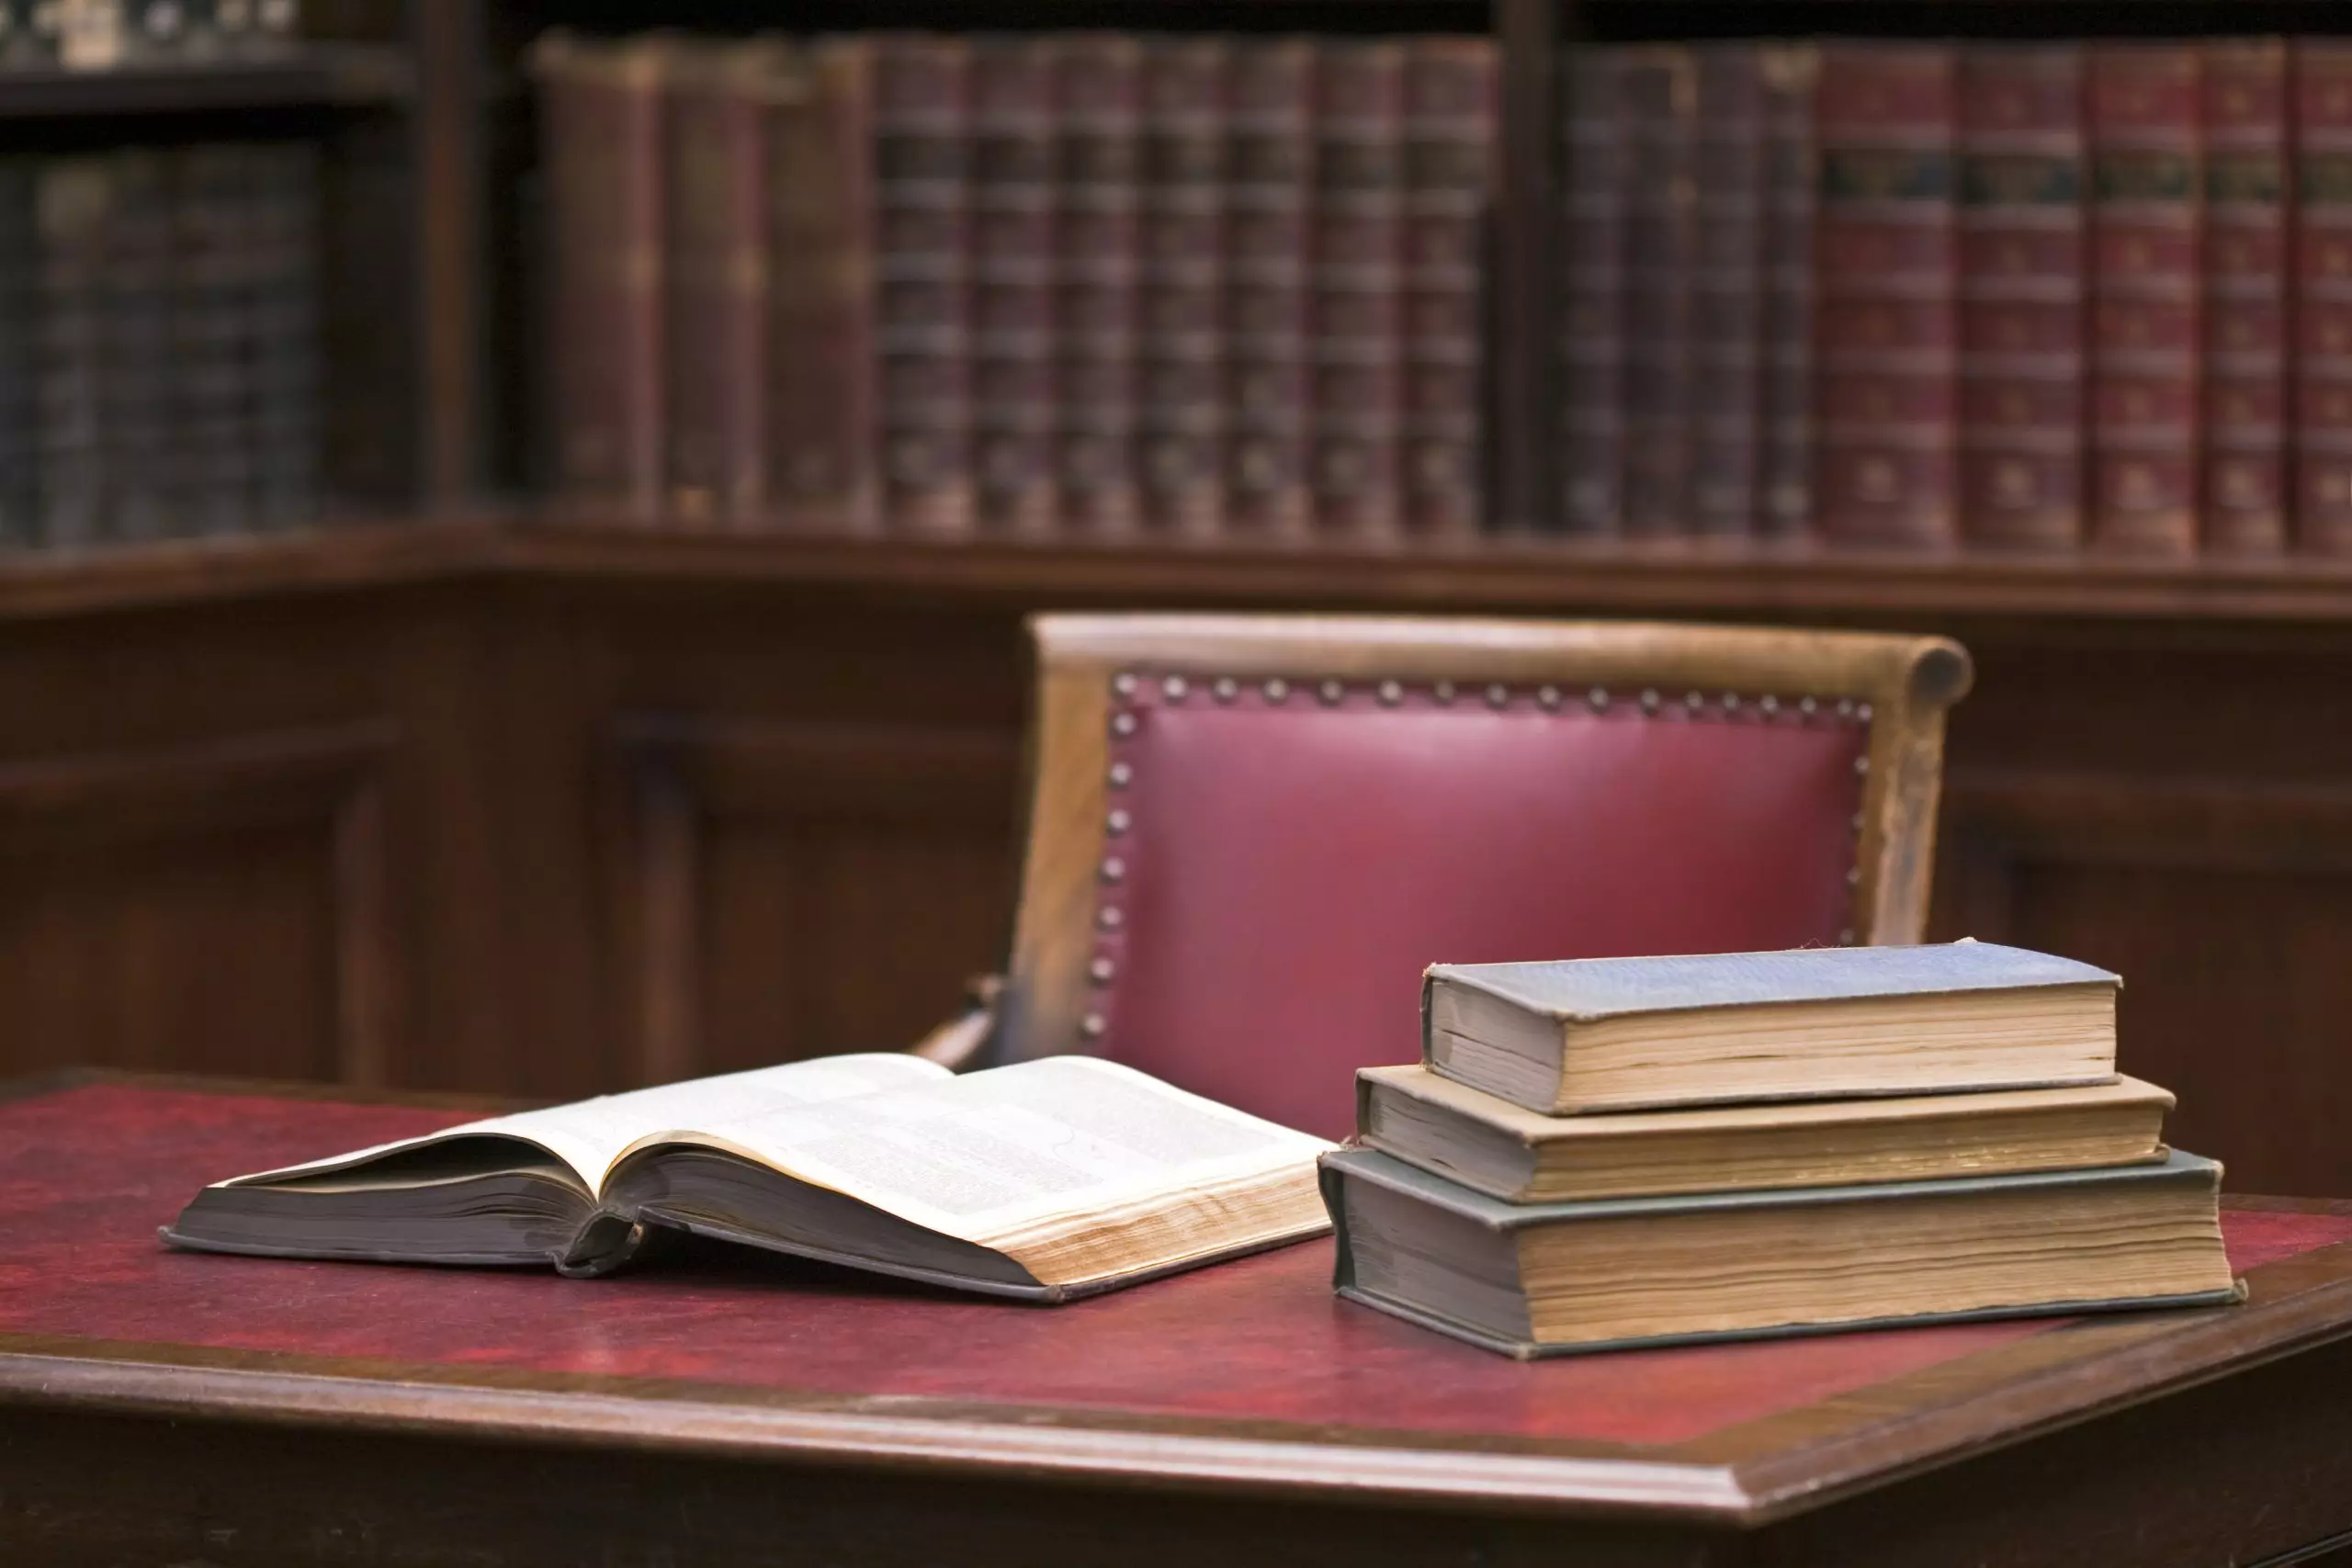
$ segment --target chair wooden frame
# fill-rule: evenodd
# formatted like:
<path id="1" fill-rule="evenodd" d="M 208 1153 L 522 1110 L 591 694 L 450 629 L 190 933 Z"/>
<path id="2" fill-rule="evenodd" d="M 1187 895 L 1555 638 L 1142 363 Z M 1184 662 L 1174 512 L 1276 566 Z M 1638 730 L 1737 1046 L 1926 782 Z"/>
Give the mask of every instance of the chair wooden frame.
<path id="1" fill-rule="evenodd" d="M 972 1010 L 916 1047 L 933 1059 L 962 1066 L 992 1043 L 1001 1060 L 1080 1051 L 1091 983 L 1087 969 L 1111 789 L 1106 770 L 1116 679 L 1179 679 L 1205 691 L 1220 681 L 1281 681 L 1307 693 L 1330 681 L 1510 689 L 1567 703 L 1604 692 L 1611 701 L 1851 704 L 1870 734 L 1851 916 L 1856 942 L 1894 945 L 1920 941 L 1928 910 L 1947 709 L 1968 691 L 1973 673 L 1965 649 L 1946 637 L 1657 623 L 1258 615 L 1054 615 L 1029 619 L 1038 664 L 1024 864 L 1009 976 L 977 987 Z"/>

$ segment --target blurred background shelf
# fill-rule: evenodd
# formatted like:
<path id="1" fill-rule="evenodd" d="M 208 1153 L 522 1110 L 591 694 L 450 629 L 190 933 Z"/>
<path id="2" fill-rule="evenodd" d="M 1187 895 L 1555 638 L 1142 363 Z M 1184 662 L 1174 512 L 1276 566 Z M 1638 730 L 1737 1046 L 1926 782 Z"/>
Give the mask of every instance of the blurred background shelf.
<path id="1" fill-rule="evenodd" d="M 27 66 L 0 69 L 0 122 L 84 117 L 230 113 L 286 108 L 395 105 L 407 101 L 416 82 L 409 51 L 401 46 L 311 42 L 275 57 L 131 63 L 100 71 Z"/>

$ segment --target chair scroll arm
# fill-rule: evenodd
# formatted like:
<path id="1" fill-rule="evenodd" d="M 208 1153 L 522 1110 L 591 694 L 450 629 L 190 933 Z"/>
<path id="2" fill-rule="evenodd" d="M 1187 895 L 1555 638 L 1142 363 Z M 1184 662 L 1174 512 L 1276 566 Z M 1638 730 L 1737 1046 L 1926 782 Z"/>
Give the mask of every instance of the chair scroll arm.
<path id="1" fill-rule="evenodd" d="M 968 1006 L 965 1012 L 933 1029 L 909 1050 L 911 1054 L 959 1072 L 980 1058 L 994 1032 L 998 1021 L 996 1005 L 1004 985 L 1001 976 L 977 976 L 968 983 Z"/>

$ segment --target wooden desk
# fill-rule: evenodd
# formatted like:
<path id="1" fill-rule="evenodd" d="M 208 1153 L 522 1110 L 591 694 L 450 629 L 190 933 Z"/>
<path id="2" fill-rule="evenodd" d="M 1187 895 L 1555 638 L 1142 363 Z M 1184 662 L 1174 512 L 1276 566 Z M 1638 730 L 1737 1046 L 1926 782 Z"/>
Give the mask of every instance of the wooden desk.
<path id="1" fill-rule="evenodd" d="M 2254 1292 L 2244 1308 L 2061 1323 L 2004 1324 L 1515 1365 L 1332 1299 L 1319 1242 L 1057 1310 L 929 1295 L 774 1258 L 715 1250 L 663 1269 L 585 1283 L 537 1273 L 288 1263 L 166 1253 L 153 1231 L 205 1179 L 463 1121 L 468 1112 L 107 1082 L 0 1100 L 0 1562 L 21 1563 L 918 1563 L 1536 1565 L 2066 1563 L 2071 1568 L 2255 1563 L 2352 1532 L 2352 1205 L 2240 1199 L 2227 1215 L 2231 1247 Z"/>

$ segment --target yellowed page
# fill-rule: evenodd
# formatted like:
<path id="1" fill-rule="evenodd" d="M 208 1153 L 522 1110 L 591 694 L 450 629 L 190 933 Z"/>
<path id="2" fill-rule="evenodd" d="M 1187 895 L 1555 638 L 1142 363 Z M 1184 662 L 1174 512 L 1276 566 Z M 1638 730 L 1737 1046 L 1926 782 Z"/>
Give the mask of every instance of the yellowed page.
<path id="1" fill-rule="evenodd" d="M 522 1140 L 563 1161 L 593 1193 L 623 1151 L 650 1131 L 680 1127 L 715 1127 L 787 1110 L 929 1084 L 952 1077 L 945 1067 L 903 1054 L 864 1054 L 819 1058 L 636 1090 L 469 1123 L 432 1134 L 380 1145 L 329 1158 L 233 1179 L 219 1185 L 259 1184 L 348 1169 L 401 1151 L 468 1138 L 498 1137 Z"/>
<path id="2" fill-rule="evenodd" d="M 950 1235 L 983 1245 L 1045 1217 L 1104 1212 L 1141 1199 L 1294 1165 L 1305 1169 L 1333 1145 L 1184 1092 L 1127 1067 L 1086 1056 L 1050 1057 L 881 1095 L 797 1107 L 639 1141 L 702 1143 L 729 1150 Z"/>

